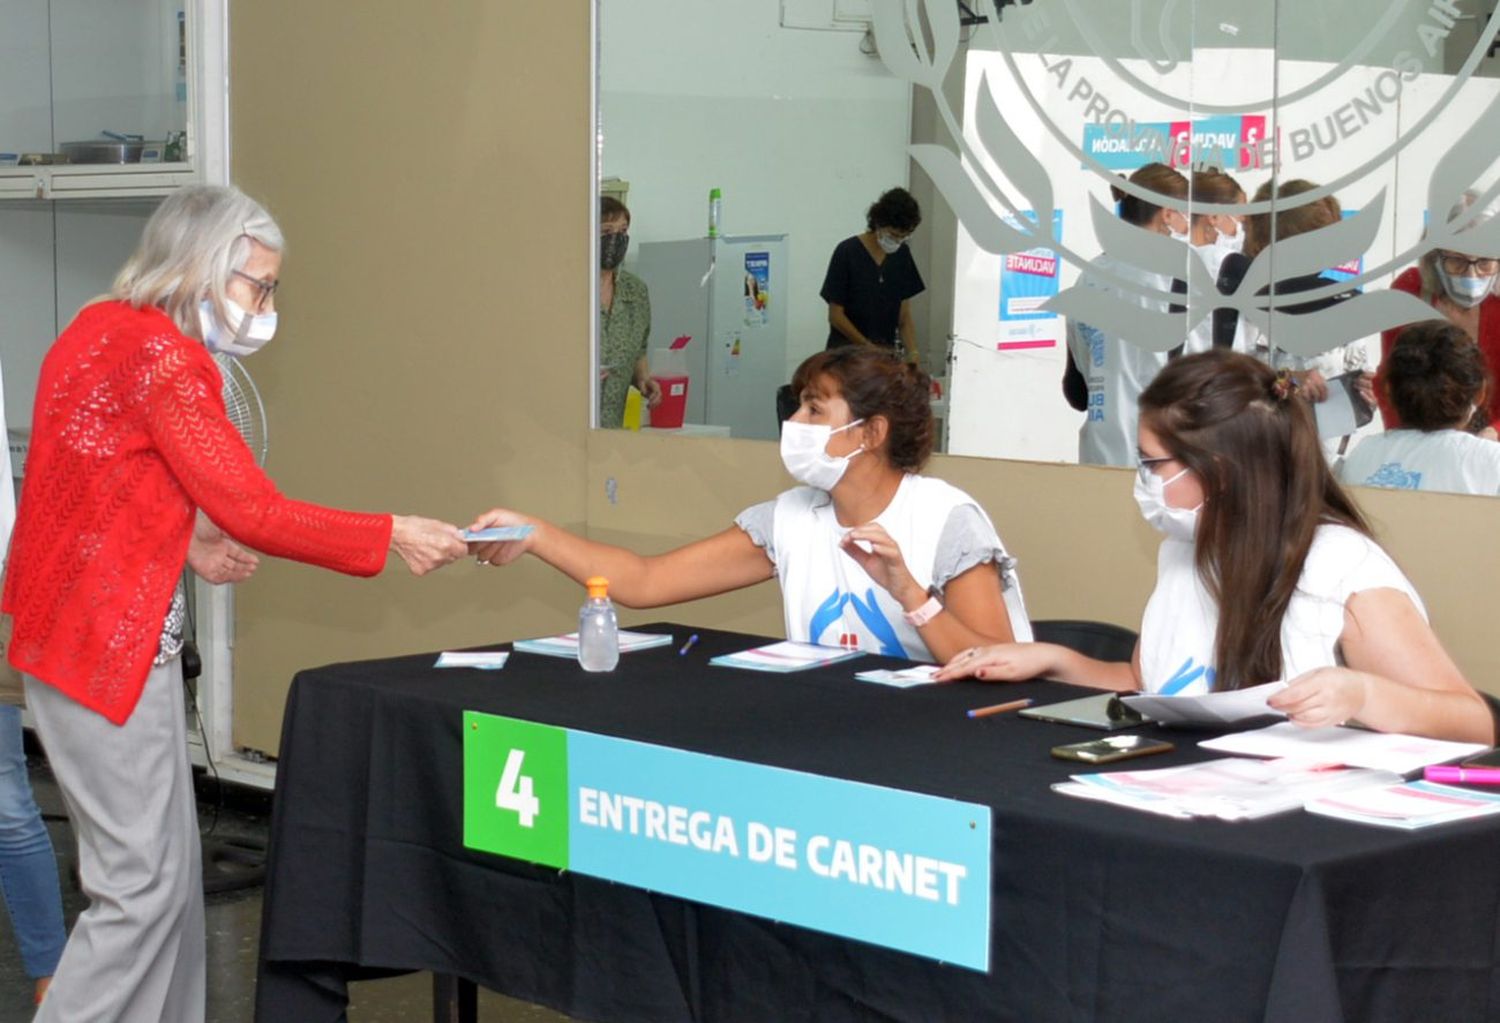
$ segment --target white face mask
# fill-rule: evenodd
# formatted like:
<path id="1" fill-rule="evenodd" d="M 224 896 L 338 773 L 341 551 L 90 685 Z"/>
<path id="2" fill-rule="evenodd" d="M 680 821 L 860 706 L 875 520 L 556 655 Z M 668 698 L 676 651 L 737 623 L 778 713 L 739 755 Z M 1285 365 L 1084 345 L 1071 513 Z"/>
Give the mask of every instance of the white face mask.
<path id="1" fill-rule="evenodd" d="M 827 425 L 817 425 L 788 420 L 782 424 L 780 447 L 783 464 L 792 477 L 805 485 L 829 492 L 843 477 L 852 458 L 864 450 L 862 446 L 847 456 L 832 456 L 827 453 L 826 446 L 832 435 L 858 425 L 865 420 L 860 419 L 835 429 Z"/>
<path id="2" fill-rule="evenodd" d="M 1473 308 L 1481 304 L 1492 291 L 1495 278 L 1491 276 L 1477 277 L 1450 274 L 1439 264 L 1436 269 L 1444 289 L 1451 301 L 1463 308 Z"/>
<path id="3" fill-rule="evenodd" d="M 207 299 L 200 301 L 200 320 L 204 342 L 210 351 L 239 356 L 247 356 L 257 351 L 273 338 L 277 325 L 277 313 L 271 312 L 252 316 L 230 298 L 224 301 L 234 327 L 219 322 L 211 301 Z"/>
<path id="4" fill-rule="evenodd" d="M 1169 233 L 1169 237 L 1174 241 L 1186 244 L 1191 244 L 1191 234 L 1172 230 Z"/>
<path id="5" fill-rule="evenodd" d="M 1171 478 L 1164 480 L 1154 472 L 1147 470 L 1137 473 L 1134 489 L 1134 497 L 1146 522 L 1169 538 L 1191 542 L 1195 539 L 1198 512 L 1202 505 L 1191 509 L 1171 507 L 1165 502 L 1165 488 L 1181 479 L 1189 472 L 1186 468 Z"/>
<path id="6" fill-rule="evenodd" d="M 1216 248 L 1224 254 L 1241 253 L 1244 247 L 1244 231 L 1240 230 L 1233 236 L 1220 233 L 1215 243 Z"/>
<path id="7" fill-rule="evenodd" d="M 883 231 L 876 232 L 876 240 L 878 245 L 882 251 L 889 255 L 895 254 L 905 243 L 904 239 L 899 239 L 894 237 Z"/>

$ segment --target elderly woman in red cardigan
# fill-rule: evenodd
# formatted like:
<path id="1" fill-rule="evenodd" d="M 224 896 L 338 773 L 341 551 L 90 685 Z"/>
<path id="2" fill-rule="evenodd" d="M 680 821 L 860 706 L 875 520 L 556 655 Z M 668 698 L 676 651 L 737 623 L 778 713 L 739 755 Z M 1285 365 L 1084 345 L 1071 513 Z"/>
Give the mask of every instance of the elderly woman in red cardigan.
<path id="1" fill-rule="evenodd" d="M 187 750 L 180 661 L 183 600 L 177 584 L 185 562 L 212 582 L 238 581 L 254 570 L 257 559 L 247 548 L 359 576 L 379 574 L 391 549 L 419 576 L 467 553 L 458 528 L 429 519 L 336 510 L 285 498 L 262 470 L 226 415 L 214 350 L 246 356 L 272 338 L 283 239 L 264 208 L 233 188 L 189 187 L 166 199 L 147 224 L 138 249 L 119 274 L 110 297 L 86 307 L 54 343 L 41 367 L 27 469 L 4 587 L 3 609 L 15 619 L 8 659 L 26 675 L 26 695 L 78 836 L 80 877 L 92 903 L 78 919 L 36 1020 L 198 1021 L 204 1019 L 204 931 L 196 809 Z"/>

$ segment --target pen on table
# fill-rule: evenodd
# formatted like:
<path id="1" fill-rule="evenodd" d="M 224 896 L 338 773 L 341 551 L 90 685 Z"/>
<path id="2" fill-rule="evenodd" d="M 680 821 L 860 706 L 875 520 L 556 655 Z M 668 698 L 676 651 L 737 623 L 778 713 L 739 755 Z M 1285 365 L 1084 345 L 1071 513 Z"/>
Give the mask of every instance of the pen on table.
<path id="1" fill-rule="evenodd" d="M 979 708 L 971 709 L 966 712 L 969 718 L 978 718 L 1020 709 L 1030 706 L 1034 700 L 1025 698 Z"/>
<path id="2" fill-rule="evenodd" d="M 679 651 L 679 656 L 686 655 L 699 640 L 699 636 L 697 633 L 690 635 Z"/>
<path id="3" fill-rule="evenodd" d="M 1500 785 L 1500 768 L 1466 767 L 1454 765 L 1435 765 L 1424 768 L 1424 779 L 1432 782 Z"/>

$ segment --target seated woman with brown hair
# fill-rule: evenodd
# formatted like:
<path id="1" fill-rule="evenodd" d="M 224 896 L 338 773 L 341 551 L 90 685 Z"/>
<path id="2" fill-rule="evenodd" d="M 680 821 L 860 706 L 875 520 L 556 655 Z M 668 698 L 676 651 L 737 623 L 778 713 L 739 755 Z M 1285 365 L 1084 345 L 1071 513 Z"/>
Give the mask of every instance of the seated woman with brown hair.
<path id="1" fill-rule="evenodd" d="M 658 607 L 728 592 L 776 577 L 782 587 L 786 638 L 926 661 L 945 659 L 974 644 L 1029 639 L 1031 632 L 1013 565 L 986 514 L 970 496 L 941 480 L 919 475 L 934 445 L 927 375 L 893 354 L 866 346 L 845 346 L 814 355 L 800 366 L 792 382 L 801 406 L 783 426 L 781 453 L 786 470 L 803 485 L 744 511 L 728 529 L 660 555 L 647 556 L 580 537 L 549 523 L 499 508 L 480 516 L 473 528 L 531 523 L 536 529 L 522 540 L 482 544 L 475 549 L 481 563 L 506 564 L 529 552 L 580 583 L 595 575 L 609 579 L 611 597 L 627 607 Z"/>
<path id="2" fill-rule="evenodd" d="M 1289 682 L 1269 703 L 1299 724 L 1316 727 L 1355 721 L 1373 729 L 1489 743 L 1495 739 L 1491 714 L 1432 632 L 1421 599 L 1400 569 L 1371 537 L 1366 521 L 1326 467 L 1310 406 L 1288 379 L 1250 356 L 1219 350 L 1172 360 L 1142 394 L 1136 498 L 1147 521 L 1167 535 L 1159 548 L 1157 585 L 1146 606 L 1135 656 L 1130 663 L 1102 663 L 1051 643 L 1009 644 L 964 651 L 937 676 L 1019 681 L 1043 676 L 1098 688 L 1171 694 L 1231 690 L 1279 680 Z"/>
<path id="3" fill-rule="evenodd" d="M 1384 401 L 1395 409 L 1403 426 L 1362 440 L 1339 467 L 1339 478 L 1346 483 L 1397 489 L 1500 496 L 1500 444 L 1469 432 L 1474 422 L 1488 428 L 1488 413 L 1476 417 L 1476 410 L 1487 409 L 1490 384 L 1480 350 L 1462 328 L 1447 320 L 1432 320 L 1402 330 L 1384 364 L 1376 385 Z"/>

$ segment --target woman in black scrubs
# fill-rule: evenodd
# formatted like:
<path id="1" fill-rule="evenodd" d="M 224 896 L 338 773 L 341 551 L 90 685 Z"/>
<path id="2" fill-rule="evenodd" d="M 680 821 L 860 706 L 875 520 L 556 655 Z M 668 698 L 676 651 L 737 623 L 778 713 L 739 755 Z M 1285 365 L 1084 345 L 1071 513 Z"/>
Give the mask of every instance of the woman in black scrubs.
<path id="1" fill-rule="evenodd" d="M 853 344 L 866 344 L 890 350 L 901 347 L 908 361 L 920 362 L 909 300 L 926 289 L 906 242 L 922 220 L 918 203 L 904 188 L 894 188 L 883 193 L 867 212 L 867 231 L 844 240 L 834 249 L 820 295 L 828 303 L 830 330 L 827 349 Z"/>

